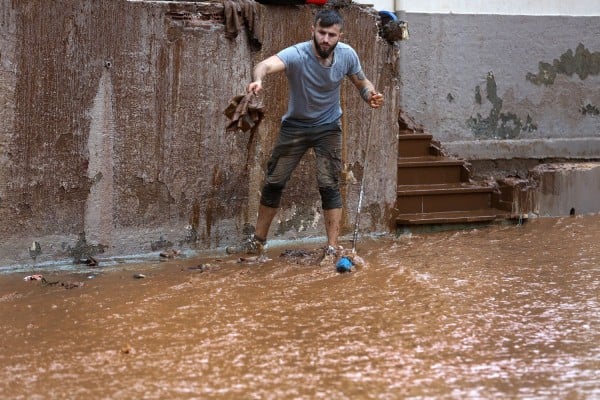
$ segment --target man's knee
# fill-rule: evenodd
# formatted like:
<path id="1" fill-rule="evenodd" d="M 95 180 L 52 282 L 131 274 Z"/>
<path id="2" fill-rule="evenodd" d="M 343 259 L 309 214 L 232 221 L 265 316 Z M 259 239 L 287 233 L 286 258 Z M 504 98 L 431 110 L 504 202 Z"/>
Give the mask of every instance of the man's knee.
<path id="1" fill-rule="evenodd" d="M 333 209 L 342 208 L 342 201 L 340 192 L 338 188 L 334 188 L 329 187 L 325 188 L 319 188 L 320 196 L 321 194 L 322 208 L 325 210 Z"/>
<path id="2" fill-rule="evenodd" d="M 263 187 L 261 195 L 261 199 L 260 203 L 265 206 L 273 208 L 279 208 L 282 194 L 284 187 L 285 186 L 279 185 L 270 184 L 266 183 Z"/>

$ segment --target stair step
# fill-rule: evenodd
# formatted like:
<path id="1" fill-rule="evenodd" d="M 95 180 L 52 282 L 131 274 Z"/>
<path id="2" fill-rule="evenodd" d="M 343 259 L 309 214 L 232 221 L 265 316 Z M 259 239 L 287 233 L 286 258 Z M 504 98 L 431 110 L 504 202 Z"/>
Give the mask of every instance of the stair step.
<path id="1" fill-rule="evenodd" d="M 416 213 L 400 214 L 396 216 L 396 225 L 413 225 L 436 224 L 447 224 L 491 222 L 498 218 L 502 218 L 506 216 L 506 212 L 500 210 L 489 208 L 490 209 L 485 209 L 465 211 L 444 212 L 422 213 Z"/>
<path id="2" fill-rule="evenodd" d="M 465 171 L 464 161 L 443 157 L 428 156 L 426 157 L 417 157 L 399 158 L 397 165 L 397 185 L 404 185 L 433 184 L 454 183 L 464 182 L 466 174 L 462 173 Z"/>
<path id="3" fill-rule="evenodd" d="M 463 211 L 485 209 L 492 206 L 492 197 L 493 189 L 489 187 L 471 185 L 467 184 L 442 184 L 438 185 L 413 185 L 399 186 L 397 191 L 396 208 L 400 213 L 421 213 L 442 212 Z"/>
<path id="4" fill-rule="evenodd" d="M 418 166 L 436 166 L 457 165 L 464 166 L 464 161 L 448 157 L 443 157 L 431 155 L 426 156 L 410 157 L 399 157 L 397 163 L 399 168 L 408 168 Z"/>
<path id="5" fill-rule="evenodd" d="M 431 143 L 432 139 L 432 135 L 428 134 L 402 134 L 398 136 L 398 157 L 411 157 L 426 156 L 432 153 Z"/>
<path id="6" fill-rule="evenodd" d="M 408 134 L 399 134 L 398 137 L 400 141 L 421 140 L 425 139 L 426 140 L 432 140 L 433 136 L 434 135 L 422 133 L 410 133 Z"/>
<path id="7" fill-rule="evenodd" d="M 397 185 L 397 196 L 415 196 L 430 195 L 445 194 L 468 193 L 493 193 L 494 188 L 490 186 L 486 186 L 465 182 L 458 183 L 431 184 L 425 185 L 426 184 L 411 185 Z"/>

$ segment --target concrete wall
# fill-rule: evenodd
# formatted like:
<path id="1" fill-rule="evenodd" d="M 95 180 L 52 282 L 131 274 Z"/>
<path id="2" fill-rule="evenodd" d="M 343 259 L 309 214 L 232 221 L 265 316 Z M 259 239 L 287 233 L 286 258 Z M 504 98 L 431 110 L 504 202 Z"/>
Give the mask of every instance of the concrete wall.
<path id="1" fill-rule="evenodd" d="M 561 216 L 597 213 L 600 208 L 600 163 L 582 162 L 580 163 L 561 163 L 557 164 L 549 163 L 536 166 L 532 169 L 532 173 L 538 183 L 539 190 L 533 195 L 534 204 L 537 213 L 542 216 Z"/>
<path id="2" fill-rule="evenodd" d="M 600 29 L 600 17 L 429 14 L 401 13 L 400 18 L 408 22 L 411 39 L 400 43 L 399 74 L 401 93 L 400 106 L 419 122 L 426 126 L 451 154 L 471 160 L 526 158 L 537 159 L 555 158 L 600 159 Z"/>
<path id="3" fill-rule="evenodd" d="M 40 241 L 42 253 L 35 262 L 80 256 L 103 250 L 106 256 L 144 253 L 170 246 L 199 249 L 215 248 L 237 241 L 244 222 L 254 222 L 263 170 L 287 98 L 284 76 L 268 78 L 264 99 L 268 112 L 255 141 L 248 150 L 249 134 L 225 134 L 226 119 L 222 113 L 232 96 L 243 92 L 255 62 L 295 42 L 308 39 L 314 7 L 258 7 L 253 34 L 262 44 L 262 50 L 253 52 L 245 30 L 231 40 L 225 37 L 222 2 L 195 3 L 109 0 L 67 0 L 59 2 L 40 0 L 0 0 L 0 238 L 0 260 L 1 264 L 30 262 L 27 249 L 33 241 Z M 373 113 L 348 83 L 343 88 L 346 172 L 367 179 L 363 226 L 366 230 L 386 229 L 394 200 L 397 118 L 396 54 L 392 46 L 377 38 L 377 15 L 372 10 L 353 6 L 341 9 L 347 20 L 346 41 L 357 48 L 366 72 L 388 99 L 384 109 Z M 308 156 L 290 182 L 278 220 L 271 230 L 275 238 L 324 233 L 314 174 L 314 160 Z M 345 232 L 352 229 L 359 183 L 344 184 Z M 373 133 L 370 149 L 365 148 L 369 132 Z M 363 168 L 366 155 L 370 157 L 368 170 Z"/>
<path id="4" fill-rule="evenodd" d="M 377 10 L 402 11 L 416 13 L 435 13 L 472 14 L 515 15 L 554 15 L 587 16 L 600 16 L 600 4 L 595 0 L 571 0 L 567 2 L 562 0 L 508 0 L 500 1 L 478 0 L 377 0 L 370 1 L 365 0 L 359 0 L 358 3 L 372 4 Z"/>

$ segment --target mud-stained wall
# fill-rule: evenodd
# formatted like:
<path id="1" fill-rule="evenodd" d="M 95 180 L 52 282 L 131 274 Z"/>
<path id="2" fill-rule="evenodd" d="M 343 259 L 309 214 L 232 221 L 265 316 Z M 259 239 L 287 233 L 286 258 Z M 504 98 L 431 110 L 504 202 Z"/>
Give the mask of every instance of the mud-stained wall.
<path id="1" fill-rule="evenodd" d="M 600 29 L 597 17 L 522 16 L 429 14 L 405 14 L 400 17 L 409 22 L 411 39 L 400 43 L 401 55 L 399 61 L 402 108 L 421 123 L 428 127 L 450 153 L 464 158 L 488 160 L 519 158 L 566 158 L 581 159 L 600 158 Z"/>
<path id="2" fill-rule="evenodd" d="M 253 52 L 244 31 L 232 39 L 226 38 L 221 3 L 195 3 L 70 0 L 56 4 L 38 0 L 0 0 L 0 117 L 0 237 L 0 259 L 10 263 L 28 259 L 27 247 L 35 240 L 43 245 L 39 260 L 81 256 L 81 249 L 104 250 L 107 256 L 143 253 L 170 246 L 204 249 L 222 246 L 238 239 L 244 222 L 254 223 L 263 168 L 287 102 L 284 76 L 269 77 L 264 95 L 267 116 L 249 150 L 249 134 L 225 134 L 226 117 L 221 113 L 233 95 L 244 92 L 254 63 L 295 42 L 308 39 L 314 7 L 258 7 L 255 31 L 263 49 Z M 385 108 L 376 112 L 370 111 L 353 87 L 344 85 L 345 162 L 350 176 L 366 179 L 365 217 L 360 226 L 370 230 L 387 228 L 395 195 L 396 111 L 395 53 L 393 47 L 377 37 L 377 14 L 371 9 L 353 6 L 341 9 L 346 19 L 346 41 L 357 48 L 367 74 L 388 97 Z M 290 182 L 278 220 L 270 232 L 282 238 L 323 232 L 312 157 L 308 156 Z M 359 184 L 352 180 L 344 186 L 346 232 L 352 228 Z M 369 150 L 365 149 L 368 133 L 372 132 Z M 368 153 L 368 170 L 363 166 Z"/>

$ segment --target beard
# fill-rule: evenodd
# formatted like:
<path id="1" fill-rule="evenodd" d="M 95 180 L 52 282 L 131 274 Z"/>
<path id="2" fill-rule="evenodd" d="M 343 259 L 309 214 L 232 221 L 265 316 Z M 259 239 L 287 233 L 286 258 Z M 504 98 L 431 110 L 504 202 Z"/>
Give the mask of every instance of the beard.
<path id="1" fill-rule="evenodd" d="M 325 59 L 329 57 L 334 50 L 337 45 L 337 42 L 328 49 L 323 49 L 319 44 L 316 38 L 313 34 L 313 40 L 317 54 L 320 56 L 318 57 Z"/>

